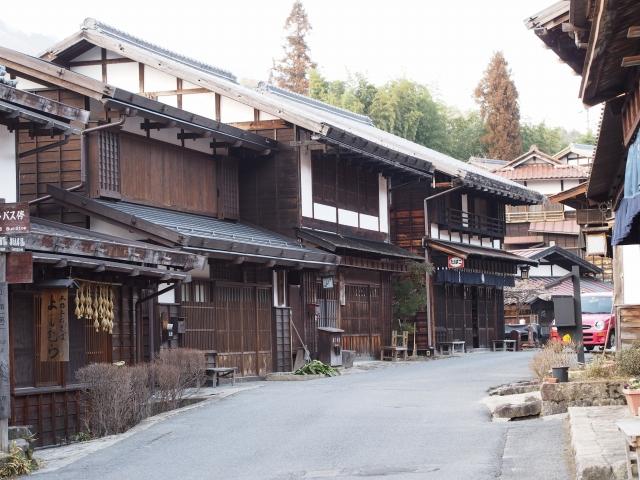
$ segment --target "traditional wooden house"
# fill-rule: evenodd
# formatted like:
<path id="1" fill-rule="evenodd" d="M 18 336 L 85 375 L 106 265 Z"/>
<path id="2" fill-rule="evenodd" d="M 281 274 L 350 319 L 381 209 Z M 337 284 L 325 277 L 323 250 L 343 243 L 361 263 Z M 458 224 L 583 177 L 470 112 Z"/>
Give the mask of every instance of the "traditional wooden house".
<path id="1" fill-rule="evenodd" d="M 10 425 L 30 425 L 39 445 L 53 444 L 70 438 L 81 429 L 81 388 L 76 378 L 77 370 L 88 363 L 124 361 L 131 363 L 152 357 L 155 351 L 154 340 L 153 302 L 159 285 L 175 286 L 189 284 L 191 271 L 202 269 L 205 259 L 195 254 L 90 231 L 86 229 L 39 218 L 31 218 L 30 233 L 25 234 L 24 252 L 7 254 L 8 310 L 9 324 L 11 411 Z M 89 112 L 77 107 L 17 89 L 0 80 L 0 136 L 2 172 L 16 181 L 15 171 L 21 177 L 16 186 L 0 190 L 0 195 L 13 203 L 16 194 L 28 219 L 28 198 L 34 207 L 46 199 L 26 187 L 40 175 L 41 181 L 74 182 L 74 178 L 63 179 L 58 176 L 64 162 L 72 163 L 80 145 L 79 137 L 89 119 Z M 71 168 L 81 169 L 77 160 Z M 50 311 L 60 312 L 51 318 Z"/>
<path id="2" fill-rule="evenodd" d="M 579 235 L 579 226 L 575 219 L 575 210 L 561 204 L 548 201 L 549 196 L 575 187 L 588 177 L 588 167 L 574 164 L 584 158 L 582 150 L 567 148 L 554 157 L 541 152 L 534 144 L 529 151 L 502 166 L 493 170 L 496 174 L 524 185 L 545 195 L 547 199 L 541 205 L 523 206 L 507 206 L 506 211 L 507 224 L 505 240 L 505 246 L 508 250 L 556 245 L 570 250 L 581 255 L 581 243 Z"/>
<path id="3" fill-rule="evenodd" d="M 638 187 L 640 173 L 640 141 L 637 133 L 640 122 L 640 76 L 638 71 L 640 48 L 638 43 L 640 19 L 640 5 L 635 1 L 629 0 L 616 2 L 579 0 L 570 2 L 558 2 L 544 11 L 527 19 L 526 23 L 557 55 L 582 77 L 579 95 L 584 103 L 590 106 L 605 102 L 590 178 L 586 187 L 586 198 L 600 211 L 612 210 L 616 213 L 611 240 L 614 263 L 614 302 L 618 310 L 618 346 L 628 344 L 637 339 L 637 327 L 640 322 L 640 291 L 637 287 L 640 277 L 640 219 L 640 191 Z"/>
<path id="4" fill-rule="evenodd" d="M 290 276 L 305 276 L 309 270 L 332 273 L 338 260 L 335 254 L 303 246 L 295 239 L 240 221 L 239 170 L 242 162 L 267 161 L 277 152 L 279 142 L 120 89 L 78 73 L 65 70 L 61 75 L 59 66 L 6 49 L 0 49 L 0 58 L 19 82 L 45 95 L 72 99 L 90 110 L 92 126 L 82 132 L 79 148 L 70 153 L 60 148 L 33 159 L 35 175 L 26 175 L 26 166 L 18 163 L 19 199 L 33 202 L 34 216 L 82 225 L 93 231 L 128 239 L 149 242 L 207 256 L 210 260 L 203 271 L 193 273 L 194 281 L 175 292 L 169 288 L 153 307 L 152 344 L 156 351 L 163 343 L 216 351 L 219 366 L 235 366 L 243 376 L 263 376 L 272 370 L 291 370 L 291 347 L 290 316 L 286 278 L 289 270 L 295 272 Z M 47 167 L 47 161 L 60 166 L 48 175 L 37 175 Z M 18 141 L 18 153 L 28 147 Z M 37 203 L 32 199 L 37 195 L 45 195 Z"/>
<path id="5" fill-rule="evenodd" d="M 304 342 L 315 350 L 318 326 L 344 328 L 343 346 L 365 355 L 377 355 L 380 346 L 388 341 L 391 328 L 391 275 L 405 271 L 406 262 L 423 258 L 419 247 L 412 253 L 392 244 L 390 233 L 390 199 L 397 196 L 393 187 L 422 179 L 426 186 L 436 177 L 449 181 L 463 178 L 467 185 L 478 185 L 487 203 L 489 192 L 498 191 L 514 202 L 533 203 L 541 198 L 525 188 L 375 128 L 369 119 L 268 85 L 255 89 L 240 85 L 232 74 L 149 43 L 89 18 L 78 32 L 53 47 L 42 57 L 60 66 L 194 112 L 277 141 L 277 152 L 263 158 L 246 156 L 240 159 L 239 212 L 241 218 L 284 235 L 295 236 L 308 245 L 340 256 L 339 268 L 332 276 L 310 271 L 291 272 L 281 279 L 286 291 L 283 300 L 291 309 Z M 493 237 L 472 236 L 487 245 L 502 237 L 494 233 Z"/>

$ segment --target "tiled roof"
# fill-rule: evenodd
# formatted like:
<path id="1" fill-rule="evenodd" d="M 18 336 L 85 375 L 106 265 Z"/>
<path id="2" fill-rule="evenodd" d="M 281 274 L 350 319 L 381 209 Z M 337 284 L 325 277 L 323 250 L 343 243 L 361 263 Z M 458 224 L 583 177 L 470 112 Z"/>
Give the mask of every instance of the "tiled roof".
<path id="1" fill-rule="evenodd" d="M 537 263 L 536 259 L 531 259 L 531 261 L 525 261 L 522 256 L 518 255 L 512 251 L 508 251 L 499 249 L 472 245 L 440 240 L 433 240 L 429 239 L 428 244 L 434 249 L 445 252 L 452 251 L 465 258 L 469 256 L 474 256 L 498 259 L 512 262 L 536 265 Z"/>
<path id="2" fill-rule="evenodd" d="M 545 247 L 528 249 L 512 250 L 510 252 L 525 258 L 536 260 L 545 260 L 549 263 L 558 265 L 567 270 L 571 270 L 573 265 L 577 265 L 581 268 L 581 273 L 591 273 L 595 274 L 602 273 L 601 269 L 590 262 L 561 247 L 555 245 Z"/>
<path id="3" fill-rule="evenodd" d="M 504 166 L 508 163 L 506 160 L 503 160 L 488 158 L 471 156 L 469 159 L 468 163 L 485 169 L 492 172 Z"/>
<path id="4" fill-rule="evenodd" d="M 198 237 L 210 239 L 235 241 L 255 245 L 261 245 L 299 251 L 310 250 L 303 246 L 294 239 L 286 237 L 270 231 L 242 223 L 228 220 L 223 220 L 207 216 L 176 211 L 126 202 L 96 200 L 97 202 L 122 212 L 173 230 L 191 237 Z"/>
<path id="5" fill-rule="evenodd" d="M 571 276 L 569 275 L 564 277 L 549 279 L 544 278 L 545 288 L 548 295 L 573 295 L 573 284 Z M 613 288 L 612 284 L 588 277 L 581 277 L 580 282 L 580 289 L 581 293 L 590 293 L 613 292 Z"/>
<path id="6" fill-rule="evenodd" d="M 403 258 L 421 261 L 425 258 L 412 253 L 402 248 L 387 242 L 367 240 L 366 239 L 344 236 L 339 234 L 305 228 L 299 229 L 299 235 L 317 245 L 327 248 L 332 251 L 339 249 L 353 250 L 371 253 L 385 257 Z"/>
<path id="7" fill-rule="evenodd" d="M 516 181 L 543 179 L 587 179 L 589 176 L 588 171 L 582 167 L 570 165 L 549 165 L 537 164 L 535 165 L 525 165 L 513 169 L 501 170 L 495 172 L 496 174 L 508 179 Z"/>
<path id="8" fill-rule="evenodd" d="M 575 219 L 566 219 L 568 220 L 552 221 L 543 221 L 531 222 L 529 229 L 530 232 L 537 232 L 552 233 L 572 235 L 578 235 L 581 229 Z"/>

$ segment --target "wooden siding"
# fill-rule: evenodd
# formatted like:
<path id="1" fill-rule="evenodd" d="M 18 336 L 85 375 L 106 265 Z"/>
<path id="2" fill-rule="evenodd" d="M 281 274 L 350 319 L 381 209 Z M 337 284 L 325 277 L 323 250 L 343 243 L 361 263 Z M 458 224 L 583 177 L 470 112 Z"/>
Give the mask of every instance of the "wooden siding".
<path id="1" fill-rule="evenodd" d="M 222 282 L 195 281 L 189 286 L 190 290 L 188 300 L 183 299 L 182 303 L 186 329 L 183 343 L 184 347 L 217 351 L 218 366 L 238 367 L 238 373 L 243 376 L 264 376 L 273 370 L 272 347 L 272 289 L 270 285 L 251 285 Z M 205 294 L 196 293 L 198 289 Z"/>
<path id="2" fill-rule="evenodd" d="M 255 157 L 247 155 L 240 161 L 240 217 L 244 220 L 271 230 L 290 236 L 294 236 L 294 229 L 300 225 L 299 198 L 299 174 L 298 149 L 291 147 L 282 146 L 281 149 L 267 157 Z M 279 140 L 287 134 L 286 139 L 293 133 L 293 129 L 280 129 L 277 136 Z"/>
<path id="3" fill-rule="evenodd" d="M 216 167 L 216 160 L 210 155 L 185 149 L 158 141 L 120 132 L 121 178 L 122 184 L 121 189 L 122 199 L 165 208 L 177 208 L 183 211 L 213 215 L 217 214 Z"/>
<path id="4" fill-rule="evenodd" d="M 617 343 L 617 348 L 627 348 L 640 340 L 640 305 L 622 305 L 617 307 L 617 317 L 619 324 L 619 333 Z"/>
<path id="5" fill-rule="evenodd" d="M 236 158 L 217 157 L 217 178 L 218 186 L 217 186 L 219 218 L 238 219 L 240 214 L 239 207 L 239 162 Z"/>
<path id="6" fill-rule="evenodd" d="M 19 201 L 29 201 L 47 195 L 47 185 L 52 184 L 62 188 L 67 188 L 81 184 L 81 144 L 79 136 L 71 137 L 67 144 L 38 153 L 27 156 L 19 159 L 17 169 L 18 179 L 18 195 Z M 32 215 L 64 223 L 85 227 L 87 223 L 86 216 L 76 211 L 61 207 L 49 200 L 37 204 L 32 211 Z M 63 140 L 63 136 L 47 136 L 31 137 L 28 131 L 21 130 L 17 136 L 17 150 L 18 154 Z M 39 95 L 79 108 L 85 108 L 84 98 L 80 95 L 64 90 L 47 90 L 38 92 Z M 84 193 L 85 189 L 79 189 L 77 193 Z"/>

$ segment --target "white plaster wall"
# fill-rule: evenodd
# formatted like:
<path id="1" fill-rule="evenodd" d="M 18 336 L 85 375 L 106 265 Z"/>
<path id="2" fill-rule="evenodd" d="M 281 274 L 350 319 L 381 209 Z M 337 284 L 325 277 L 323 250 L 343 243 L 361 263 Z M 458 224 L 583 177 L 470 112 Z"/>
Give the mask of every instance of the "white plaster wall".
<path id="1" fill-rule="evenodd" d="M 545 264 L 547 265 L 543 265 L 533 266 L 530 269 L 530 277 L 548 277 L 552 276 L 552 272 L 551 265 Z"/>
<path id="2" fill-rule="evenodd" d="M 107 64 L 107 83 L 131 92 L 138 93 L 140 88 L 139 81 L 139 67 L 137 62 L 132 62 L 128 63 Z"/>
<path id="3" fill-rule="evenodd" d="M 0 198 L 4 198 L 7 203 L 11 203 L 16 201 L 16 164 L 15 133 L 10 132 L 4 125 L 0 125 Z"/>
<path id="4" fill-rule="evenodd" d="M 177 86 L 177 81 L 176 77 L 163 72 L 147 65 L 145 65 L 144 76 L 144 86 L 145 92 L 169 91 L 176 90 Z"/>
<path id="5" fill-rule="evenodd" d="M 379 229 L 381 232 L 388 233 L 389 232 L 388 203 L 388 190 L 387 179 L 383 176 L 379 174 L 378 180 L 379 186 Z"/>
<path id="6" fill-rule="evenodd" d="M 71 68 L 71 70 L 78 73 L 92 78 L 99 81 L 102 81 L 102 67 L 99 65 L 90 65 L 86 66 L 75 66 Z"/>
<path id="7" fill-rule="evenodd" d="M 561 187 L 560 180 L 531 180 L 527 182 L 527 187 L 531 189 L 535 190 L 543 194 L 550 195 L 558 193 L 561 191 Z"/>
<path id="8" fill-rule="evenodd" d="M 301 172 L 300 176 L 301 188 L 301 214 L 306 217 L 313 218 L 312 180 L 311 155 L 309 148 L 300 148 Z"/>
<path id="9" fill-rule="evenodd" d="M 359 218 L 360 228 L 370 230 L 379 231 L 379 217 L 363 214 L 359 214 Z"/>
<path id="10" fill-rule="evenodd" d="M 73 61 L 92 61 L 101 60 L 101 48 L 96 46 L 95 46 L 90 49 L 74 58 Z M 107 57 L 109 53 L 107 50 Z"/>
<path id="11" fill-rule="evenodd" d="M 175 289 L 172 289 L 158 296 L 158 303 L 165 304 L 170 304 L 175 303 Z M 172 285 L 167 283 L 162 283 L 158 285 L 158 292 Z"/>
<path id="12" fill-rule="evenodd" d="M 640 304 L 640 245 L 626 245 L 619 247 L 622 251 L 622 266 L 623 288 L 623 296 L 622 303 L 628 305 L 633 305 Z"/>
<path id="13" fill-rule="evenodd" d="M 358 213 L 350 210 L 338 209 L 338 223 L 344 225 L 358 228 Z"/>
<path id="14" fill-rule="evenodd" d="M 580 184 L 579 180 L 575 179 L 567 179 L 569 180 L 564 180 L 563 185 L 564 183 L 564 190 L 567 190 L 577 186 Z"/>
<path id="15" fill-rule="evenodd" d="M 318 203 L 313 203 L 313 214 L 315 219 L 336 223 L 337 221 L 337 210 L 335 207 L 322 204 Z"/>
<path id="16" fill-rule="evenodd" d="M 253 121 L 254 119 L 254 108 L 238 102 L 237 102 L 227 97 L 221 97 L 220 107 L 221 109 L 221 122 L 227 123 Z"/>
<path id="17" fill-rule="evenodd" d="M 153 130 L 150 131 L 150 138 L 159 140 L 174 145 L 181 146 L 181 141 L 177 139 L 177 135 L 181 130 L 177 128 L 165 128 L 167 129 Z M 211 138 L 200 138 L 202 139 L 190 140 L 185 140 L 185 148 L 209 154 L 213 153 L 211 147 L 210 149 Z M 146 132 L 140 128 L 140 124 L 144 122 L 143 117 L 128 117 L 123 127 L 124 131 L 140 136 L 146 137 Z"/>
<path id="18" fill-rule="evenodd" d="M 215 97 L 215 93 L 201 93 L 199 94 L 186 94 L 182 95 L 182 109 L 186 111 L 212 119 L 216 119 Z"/>

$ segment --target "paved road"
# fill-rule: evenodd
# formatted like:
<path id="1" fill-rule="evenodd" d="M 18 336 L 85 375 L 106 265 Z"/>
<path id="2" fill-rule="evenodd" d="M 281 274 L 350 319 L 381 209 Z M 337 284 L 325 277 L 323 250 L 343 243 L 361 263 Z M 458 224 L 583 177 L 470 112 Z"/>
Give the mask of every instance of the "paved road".
<path id="1" fill-rule="evenodd" d="M 464 479 L 527 478 L 568 479 L 562 449 L 564 440 L 561 422 L 530 421 L 511 423 L 492 423 L 480 401 L 487 387 L 528 377 L 529 353 L 478 353 L 450 359 L 390 366 L 362 373 L 308 382 L 276 382 L 182 413 L 55 472 L 39 475 L 39 479 L 262 479 L 285 480 L 371 478 L 394 479 Z M 531 455 L 544 448 L 544 469 L 540 471 Z M 519 457 L 529 458 L 526 469 L 522 469 Z"/>

